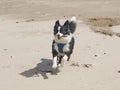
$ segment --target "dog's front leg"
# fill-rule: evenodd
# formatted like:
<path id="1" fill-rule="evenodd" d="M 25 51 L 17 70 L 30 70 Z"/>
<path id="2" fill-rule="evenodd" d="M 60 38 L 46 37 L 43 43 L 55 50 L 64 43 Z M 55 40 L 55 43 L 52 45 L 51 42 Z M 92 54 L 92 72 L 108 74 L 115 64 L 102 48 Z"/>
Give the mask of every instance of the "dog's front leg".
<path id="1" fill-rule="evenodd" d="M 53 63 L 52 68 L 55 68 L 53 69 L 57 68 L 57 56 L 53 57 Z"/>
<path id="2" fill-rule="evenodd" d="M 68 56 L 65 54 L 62 59 L 61 63 L 61 67 L 63 67 L 65 63 L 68 59 Z"/>

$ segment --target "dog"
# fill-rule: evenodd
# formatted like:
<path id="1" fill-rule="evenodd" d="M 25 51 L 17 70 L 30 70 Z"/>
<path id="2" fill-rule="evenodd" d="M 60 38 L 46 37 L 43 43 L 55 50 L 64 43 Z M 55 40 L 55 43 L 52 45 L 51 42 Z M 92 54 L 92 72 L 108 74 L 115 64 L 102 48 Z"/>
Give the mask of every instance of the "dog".
<path id="1" fill-rule="evenodd" d="M 76 17 L 74 16 L 70 19 L 72 20 L 66 20 L 64 24 L 62 26 L 59 21 L 59 20 L 56 21 L 54 27 L 54 39 L 52 43 L 52 49 L 53 63 L 52 68 L 54 69 L 60 66 L 61 66 L 63 67 L 65 62 L 68 61 L 69 61 L 71 55 L 73 51 L 75 40 L 73 34 L 75 32 L 76 28 Z"/>

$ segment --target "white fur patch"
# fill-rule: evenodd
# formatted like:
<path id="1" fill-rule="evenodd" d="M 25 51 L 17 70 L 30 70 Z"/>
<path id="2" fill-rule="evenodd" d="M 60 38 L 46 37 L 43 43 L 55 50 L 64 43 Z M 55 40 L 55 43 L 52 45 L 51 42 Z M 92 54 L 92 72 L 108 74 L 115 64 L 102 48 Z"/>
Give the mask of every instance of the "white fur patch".
<path id="1" fill-rule="evenodd" d="M 61 60 L 66 61 L 67 61 L 68 57 L 67 55 L 64 55 L 63 59 Z"/>
<path id="2" fill-rule="evenodd" d="M 60 33 L 60 27 L 59 25 L 58 30 Z"/>
<path id="3" fill-rule="evenodd" d="M 69 44 L 66 44 L 63 49 L 63 52 L 68 52 L 69 50 Z"/>
<path id="4" fill-rule="evenodd" d="M 64 34 L 60 33 L 60 27 L 61 29 L 60 25 L 58 28 L 58 33 L 57 31 L 56 37 L 58 34 L 61 38 L 63 35 Z M 58 38 L 58 37 L 57 36 L 57 38 Z"/>
<path id="5" fill-rule="evenodd" d="M 57 68 L 57 56 L 53 58 L 53 63 L 52 68 Z"/>
<path id="6" fill-rule="evenodd" d="M 71 22 L 72 22 L 76 23 L 77 20 L 75 16 L 73 16 L 70 21 Z"/>

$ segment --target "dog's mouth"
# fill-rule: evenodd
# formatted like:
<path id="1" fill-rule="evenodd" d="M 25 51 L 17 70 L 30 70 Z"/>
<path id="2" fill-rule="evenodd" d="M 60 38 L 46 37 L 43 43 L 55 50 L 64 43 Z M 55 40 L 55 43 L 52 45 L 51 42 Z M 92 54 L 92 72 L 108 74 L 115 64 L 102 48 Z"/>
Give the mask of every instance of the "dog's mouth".
<path id="1" fill-rule="evenodd" d="M 62 38 L 58 36 L 58 39 L 60 39 Z"/>
<path id="2" fill-rule="evenodd" d="M 64 38 L 68 36 L 64 35 L 62 36 L 57 36 L 58 39 Z"/>
<path id="3" fill-rule="evenodd" d="M 62 37 L 67 37 L 67 35 L 63 35 Z"/>

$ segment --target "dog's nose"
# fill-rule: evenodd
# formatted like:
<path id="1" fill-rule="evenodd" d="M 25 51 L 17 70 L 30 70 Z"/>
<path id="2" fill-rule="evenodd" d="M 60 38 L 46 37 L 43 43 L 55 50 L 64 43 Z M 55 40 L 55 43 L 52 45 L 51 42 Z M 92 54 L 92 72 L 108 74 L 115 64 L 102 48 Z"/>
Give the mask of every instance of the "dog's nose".
<path id="1" fill-rule="evenodd" d="M 57 35 L 58 39 L 60 39 L 60 35 L 59 34 Z"/>
<path id="2" fill-rule="evenodd" d="M 59 33 L 57 36 L 58 37 L 60 37 Z"/>

